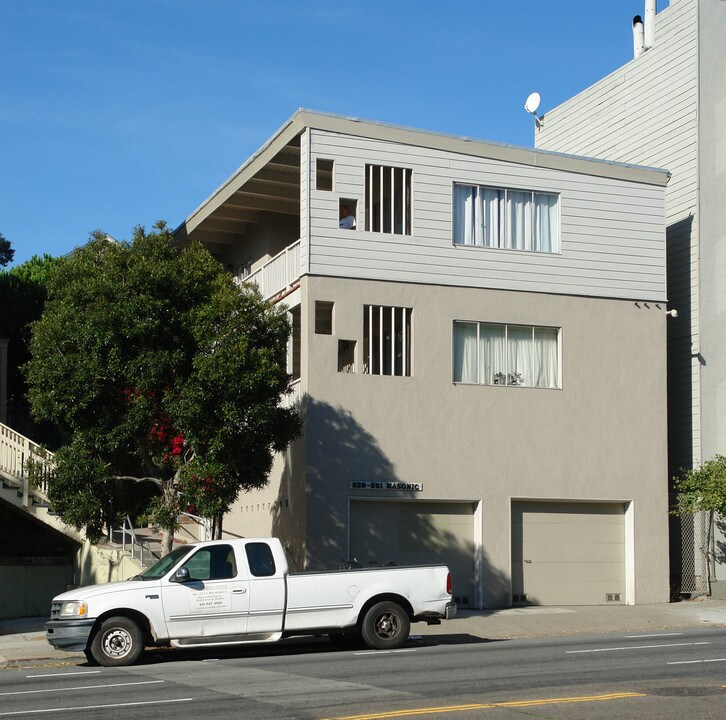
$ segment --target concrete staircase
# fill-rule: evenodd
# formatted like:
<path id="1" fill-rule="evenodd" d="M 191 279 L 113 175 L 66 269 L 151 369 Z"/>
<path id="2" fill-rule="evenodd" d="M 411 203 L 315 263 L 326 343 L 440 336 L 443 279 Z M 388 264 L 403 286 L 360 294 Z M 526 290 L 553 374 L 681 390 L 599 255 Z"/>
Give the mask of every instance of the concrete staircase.
<path id="1" fill-rule="evenodd" d="M 53 470 L 53 455 L 32 441 L 16 432 L 0 422 L 0 498 L 12 505 L 23 510 L 47 525 L 80 543 L 86 541 L 82 533 L 67 525 L 51 510 L 47 495 L 48 480 Z"/>
<path id="2" fill-rule="evenodd" d="M 67 525 L 52 509 L 47 495 L 48 481 L 52 474 L 54 461 L 53 454 L 6 425 L 0 423 L 0 499 L 31 516 L 77 543 L 78 548 L 74 562 L 74 585 L 85 585 L 123 579 L 136 574 L 142 569 L 140 549 L 128 537 L 116 544 L 116 533 L 112 533 L 106 542 L 91 544 L 83 532 Z M 147 557 L 154 562 L 153 558 L 150 552 Z"/>

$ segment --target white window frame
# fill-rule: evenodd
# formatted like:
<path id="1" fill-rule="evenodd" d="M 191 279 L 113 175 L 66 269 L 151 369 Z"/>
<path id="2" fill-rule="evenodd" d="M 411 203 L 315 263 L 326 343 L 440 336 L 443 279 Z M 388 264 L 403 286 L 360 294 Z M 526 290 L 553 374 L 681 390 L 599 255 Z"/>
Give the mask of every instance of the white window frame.
<path id="1" fill-rule="evenodd" d="M 520 324 L 465 320 L 454 320 L 452 324 L 451 373 L 453 385 L 461 385 L 495 387 L 522 387 L 539 390 L 555 390 L 562 389 L 562 328 L 554 326 Z M 532 347 L 534 347 L 534 331 L 539 330 L 556 330 L 556 354 L 557 374 L 555 386 L 535 385 L 527 385 L 516 381 L 514 374 L 509 372 L 509 328 L 526 328 L 532 330 Z M 480 349 L 481 330 L 482 326 L 504 328 L 504 358 L 505 368 L 497 374 L 502 376 L 500 382 L 482 382 L 481 374 Z M 456 325 L 476 325 L 477 330 L 476 341 L 476 367 L 477 377 L 475 382 L 467 382 L 463 380 L 456 380 Z"/>
<path id="2" fill-rule="evenodd" d="M 494 249 L 552 255 L 561 254 L 561 193 L 550 191 L 536 190 L 524 188 L 503 187 L 456 182 L 452 185 L 452 244 L 457 247 L 473 247 L 485 249 Z M 480 218 L 481 208 L 480 196 L 483 191 L 502 193 L 497 202 L 498 209 L 497 216 L 497 238 L 494 244 L 488 245 L 483 242 L 465 243 L 458 240 L 460 233 L 457 227 L 456 198 L 457 188 L 467 188 L 476 190 L 476 218 Z M 529 220 L 531 237 L 525 238 L 525 242 L 529 247 L 512 247 L 512 240 L 510 236 L 509 207 L 509 193 L 530 194 L 531 216 Z M 535 248 L 537 236 L 537 195 L 556 199 L 557 216 L 554 225 L 554 248 L 547 250 Z"/>

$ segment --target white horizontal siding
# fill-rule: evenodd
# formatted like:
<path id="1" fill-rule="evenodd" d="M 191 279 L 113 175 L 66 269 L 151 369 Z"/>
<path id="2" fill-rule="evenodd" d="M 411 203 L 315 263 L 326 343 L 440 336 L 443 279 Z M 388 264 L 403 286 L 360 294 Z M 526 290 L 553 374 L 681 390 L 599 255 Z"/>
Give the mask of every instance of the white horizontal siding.
<path id="1" fill-rule="evenodd" d="M 683 452 L 677 447 L 673 457 L 683 465 L 699 461 L 700 435 L 700 369 L 697 359 L 688 360 L 699 348 L 699 221 L 698 111 L 699 103 L 698 67 L 698 0 L 679 0 L 657 15 L 655 44 L 650 50 L 546 115 L 542 129 L 536 133 L 536 145 L 540 148 L 619 161 L 663 167 L 669 170 L 672 176 L 666 191 L 666 216 L 668 227 L 668 306 L 679 309 L 679 318 L 669 324 L 670 362 L 679 379 L 670 381 L 671 443 L 673 449 L 683 434 Z M 692 442 L 693 457 L 684 456 Z"/>
<path id="2" fill-rule="evenodd" d="M 317 130 L 311 130 L 311 152 L 314 157 L 334 158 L 336 183 L 333 192 L 311 190 L 310 217 L 311 248 L 309 268 L 312 274 L 398 281 L 657 300 L 665 300 L 665 264 L 663 188 L 643 184 L 469 156 Z M 561 198 L 561 254 L 546 254 L 453 246 L 452 205 L 454 183 L 489 185 L 559 193 Z M 358 228 L 364 227 L 365 169 L 366 163 L 412 168 L 413 234 L 409 236 L 337 230 L 337 206 L 340 196 L 358 200 Z"/>
<path id="3" fill-rule="evenodd" d="M 309 237 L 310 205 L 310 188 L 314 186 L 314 169 L 309 167 L 315 163 L 310 163 L 310 131 L 306 130 L 301 136 L 300 141 L 300 236 L 300 273 L 303 274 L 307 272 L 308 267 L 309 249 L 308 245 Z"/>

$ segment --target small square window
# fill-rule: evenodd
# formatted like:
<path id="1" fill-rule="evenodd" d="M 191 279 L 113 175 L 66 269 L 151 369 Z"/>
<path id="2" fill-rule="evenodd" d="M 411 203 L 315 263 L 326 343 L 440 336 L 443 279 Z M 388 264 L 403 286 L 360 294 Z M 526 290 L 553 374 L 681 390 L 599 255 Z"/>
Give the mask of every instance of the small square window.
<path id="1" fill-rule="evenodd" d="M 338 372 L 351 373 L 355 373 L 355 363 L 354 365 L 356 342 L 352 340 L 339 340 L 338 345 Z"/>
<path id="2" fill-rule="evenodd" d="M 342 229 L 355 230 L 357 226 L 356 216 L 357 212 L 357 200 L 349 198 L 340 198 L 339 205 L 339 228 Z"/>
<path id="3" fill-rule="evenodd" d="M 322 334 L 331 335 L 333 331 L 333 302 L 321 301 L 315 301 L 315 334 Z"/>
<path id="4" fill-rule="evenodd" d="M 333 187 L 333 175 L 334 161 L 332 160 L 318 158 L 316 161 L 316 190 L 332 191 Z"/>

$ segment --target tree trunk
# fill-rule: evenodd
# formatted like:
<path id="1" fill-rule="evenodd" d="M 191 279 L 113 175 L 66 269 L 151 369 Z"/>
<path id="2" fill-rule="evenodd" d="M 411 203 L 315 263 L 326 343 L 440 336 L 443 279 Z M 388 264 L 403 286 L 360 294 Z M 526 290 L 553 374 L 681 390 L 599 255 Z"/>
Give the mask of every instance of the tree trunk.
<path id="1" fill-rule="evenodd" d="M 222 525 L 223 517 L 220 513 L 220 515 L 215 515 L 212 520 L 212 539 L 217 540 L 222 539 Z"/>
<path id="2" fill-rule="evenodd" d="M 161 527 L 162 533 L 161 549 L 162 557 L 170 553 L 172 549 L 175 532 L 177 527 L 178 516 L 176 516 L 176 512 L 178 512 L 176 487 L 173 482 L 165 482 L 162 487 L 162 494 L 164 505 L 174 513 L 174 518 L 167 514 L 167 520 L 169 527 Z"/>
<path id="3" fill-rule="evenodd" d="M 174 534 L 174 529 L 163 528 L 162 536 L 161 541 L 161 556 L 163 557 L 171 552 L 173 544 Z"/>

